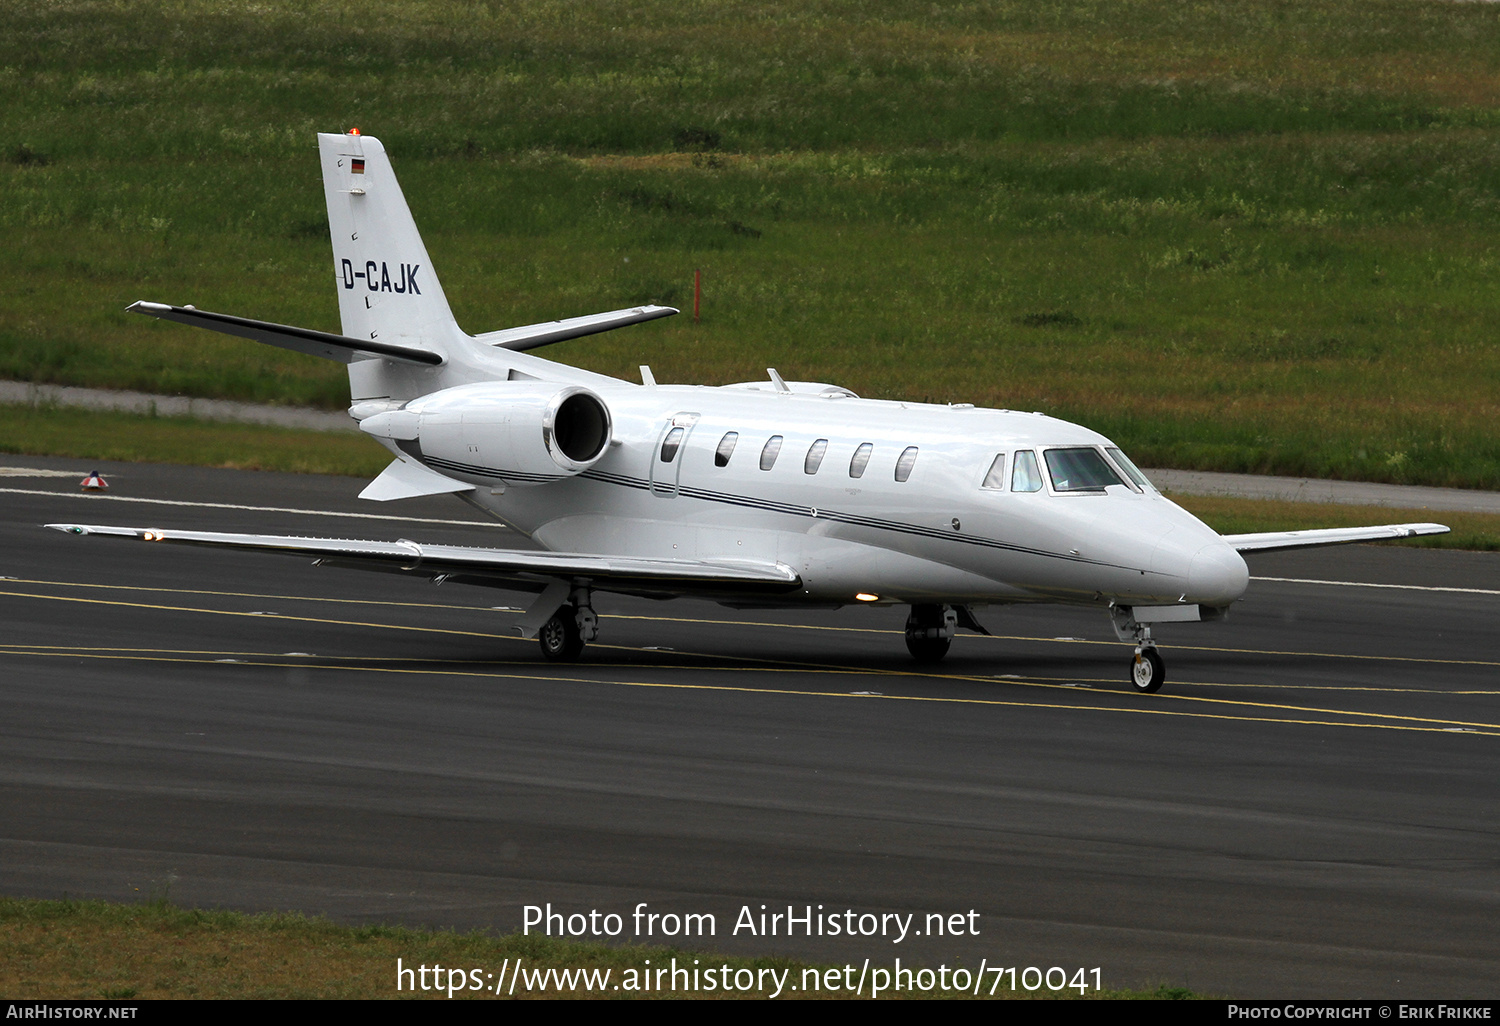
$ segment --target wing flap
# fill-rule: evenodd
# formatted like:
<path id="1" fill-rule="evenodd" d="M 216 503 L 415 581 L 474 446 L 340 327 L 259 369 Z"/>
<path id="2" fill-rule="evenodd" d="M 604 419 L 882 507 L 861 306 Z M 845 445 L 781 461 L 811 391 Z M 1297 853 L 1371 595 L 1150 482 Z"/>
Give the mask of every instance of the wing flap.
<path id="1" fill-rule="evenodd" d="M 364 357 L 377 357 L 420 365 L 437 365 L 444 361 L 440 354 L 421 347 L 366 340 L 230 315 L 139 300 L 127 308 L 127 312 L 135 312 L 251 339 L 266 344 L 345 363 Z"/>
<path id="2" fill-rule="evenodd" d="M 1374 541 L 1400 539 L 1449 533 L 1450 529 L 1443 525 L 1432 523 L 1406 524 L 1348 528 L 1320 529 L 1283 532 L 1268 532 L 1223 536 L 1225 541 L 1239 552 L 1266 552 Z"/>
<path id="3" fill-rule="evenodd" d="M 492 581 L 586 580 L 598 586 L 675 594 L 708 590 L 721 590 L 781 593 L 800 586 L 800 577 L 785 564 L 750 561 L 703 561 L 498 549 L 418 543 L 404 539 L 392 542 L 67 524 L 51 524 L 47 527 L 72 534 L 127 538 L 152 542 L 262 551 L 309 557 L 329 564 L 360 569 L 408 572 L 427 577 L 455 577 L 476 583 Z"/>

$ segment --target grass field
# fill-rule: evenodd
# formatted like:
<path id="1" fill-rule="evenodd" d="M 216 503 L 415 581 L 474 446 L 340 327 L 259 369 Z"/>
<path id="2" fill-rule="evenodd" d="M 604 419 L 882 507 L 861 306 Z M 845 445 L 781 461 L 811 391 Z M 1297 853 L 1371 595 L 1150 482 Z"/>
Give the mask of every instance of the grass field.
<path id="1" fill-rule="evenodd" d="M 826 985 L 828 968 L 785 958 L 728 957 L 702 951 L 636 946 L 609 947 L 540 936 L 464 934 L 380 926 L 348 927 L 292 914 L 246 915 L 229 911 L 180 909 L 160 900 L 146 905 L 0 898 L 0 992 L 11 1000 L 66 999 L 150 1000 L 167 998 L 234 999 L 340 998 L 497 999 L 497 994 L 469 989 L 475 970 L 487 986 L 520 960 L 523 981 L 550 970 L 611 974 L 603 991 L 559 986 L 555 975 L 533 989 L 521 985 L 499 998 L 773 997 L 771 970 L 797 991 L 782 989 L 780 997 L 854 997 L 803 985 L 816 977 Z M 728 977 L 737 987 L 728 995 L 721 986 L 694 995 L 629 985 L 645 981 L 648 966 L 670 966 L 674 956 L 680 965 L 716 970 L 715 981 Z M 1197 996 L 1186 990 L 1162 986 L 1154 990 L 1108 990 L 1085 995 L 1104 999 L 1187 999 Z M 993 997 L 1080 997 L 1078 991 L 1010 991 L 1008 978 Z M 404 968 L 430 968 L 396 990 L 398 957 Z M 970 995 L 931 991 L 882 997 L 964 997 Z M 987 997 L 995 979 L 987 974 L 982 996 Z"/>
<path id="2" fill-rule="evenodd" d="M 171 5 L 16 0 L 0 17 L 0 377 L 340 407 L 347 399 L 340 366 L 122 313 L 140 297 L 338 330 L 313 133 L 358 126 L 386 142 L 460 323 L 473 332 L 648 301 L 689 304 L 693 269 L 705 271 L 705 313 L 555 346 L 546 355 L 622 376 L 648 361 L 659 380 L 717 383 L 761 376 L 769 364 L 789 376 L 841 382 L 862 393 L 1044 410 L 1110 433 L 1140 464 L 1500 488 L 1500 289 L 1500 12 L 1493 5 L 1403 0 L 1170 0 L 932 5 L 871 0 L 784 5 L 756 2 L 311 3 L 273 7 L 190 0 Z"/>
<path id="3" fill-rule="evenodd" d="M 390 453 L 368 436 L 360 434 L 324 432 L 75 409 L 0 405 L 0 453 L 41 454 L 87 459 L 170 463 L 238 469 L 375 477 L 391 462 Z"/>

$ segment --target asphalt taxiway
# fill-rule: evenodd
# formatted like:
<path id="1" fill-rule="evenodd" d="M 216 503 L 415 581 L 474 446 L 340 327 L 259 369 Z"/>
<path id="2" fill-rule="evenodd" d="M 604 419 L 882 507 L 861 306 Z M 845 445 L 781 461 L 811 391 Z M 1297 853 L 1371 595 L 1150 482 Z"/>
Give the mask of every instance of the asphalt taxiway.
<path id="1" fill-rule="evenodd" d="M 1500 555 L 1366 546 L 1255 557 L 1251 591 L 1224 623 L 1159 627 L 1169 680 L 1161 695 L 1136 696 L 1125 683 L 1127 653 L 1098 611 L 1009 607 L 980 614 L 995 637 L 961 636 L 940 668 L 921 671 L 904 654 L 901 609 L 747 613 L 687 600 L 663 604 L 599 595 L 602 636 L 578 664 L 555 666 L 503 629 L 525 595 L 314 567 L 299 559 L 70 537 L 38 526 L 57 521 L 516 545 L 517 539 L 450 499 L 381 506 L 357 501 L 358 480 L 108 464 L 109 498 L 80 496 L 81 461 L 0 457 L 0 610 L 0 892 L 308 911 L 342 920 L 517 931 L 525 904 L 572 911 L 650 912 L 714 913 L 718 931 L 689 945 L 738 952 L 779 952 L 826 962 L 1100 967 L 1106 986 L 1169 984 L 1240 997 L 1496 997 L 1500 986 L 1500 651 Z M 740 908 L 889 914 L 976 913 L 977 934 L 838 938 L 732 933 Z"/>

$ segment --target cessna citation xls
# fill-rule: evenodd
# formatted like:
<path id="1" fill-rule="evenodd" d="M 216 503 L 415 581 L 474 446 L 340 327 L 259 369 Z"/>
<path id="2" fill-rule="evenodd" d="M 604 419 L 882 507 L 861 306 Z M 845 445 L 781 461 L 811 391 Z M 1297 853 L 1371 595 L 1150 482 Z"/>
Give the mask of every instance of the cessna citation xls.
<path id="1" fill-rule="evenodd" d="M 1099 606 L 1134 652 L 1128 678 L 1143 693 L 1160 688 L 1165 670 L 1150 633 L 1154 623 L 1220 619 L 1246 589 L 1249 574 L 1241 553 L 1443 533 L 1437 524 L 1221 536 L 1160 494 L 1114 443 L 1093 431 L 1040 414 L 861 399 L 843 387 L 781 379 L 719 387 L 657 385 L 646 367 L 639 385 L 537 358 L 528 349 L 677 313 L 668 307 L 648 306 L 468 336 L 458 328 L 380 141 L 354 133 L 318 135 L 343 335 L 142 301 L 129 309 L 347 363 L 354 418 L 396 458 L 361 494 L 376 501 L 454 492 L 532 539 L 542 551 L 75 525 L 49 525 L 72 533 L 290 553 L 332 565 L 537 592 L 516 628 L 552 659 L 575 659 L 598 630 L 590 598 L 595 589 L 651 597 L 702 596 L 736 607 L 907 605 L 907 648 L 921 662 L 942 658 L 957 627 L 983 632 L 972 610 L 992 604 L 1051 602 Z"/>

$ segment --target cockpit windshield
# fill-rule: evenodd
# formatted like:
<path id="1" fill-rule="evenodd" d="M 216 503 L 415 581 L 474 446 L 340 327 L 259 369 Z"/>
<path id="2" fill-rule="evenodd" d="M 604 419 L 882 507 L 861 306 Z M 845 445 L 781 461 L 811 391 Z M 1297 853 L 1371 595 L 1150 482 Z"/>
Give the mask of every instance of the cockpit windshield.
<path id="1" fill-rule="evenodd" d="M 1084 491 L 1099 491 L 1111 485 L 1123 485 L 1124 483 L 1097 449 L 1090 447 L 1075 448 L 1059 448 L 1046 450 L 1044 456 L 1055 490 L 1059 492 Z"/>
<path id="2" fill-rule="evenodd" d="M 1119 468 L 1139 486 L 1144 489 L 1153 487 L 1137 466 L 1116 447 L 1107 447 L 1105 450 Z"/>

